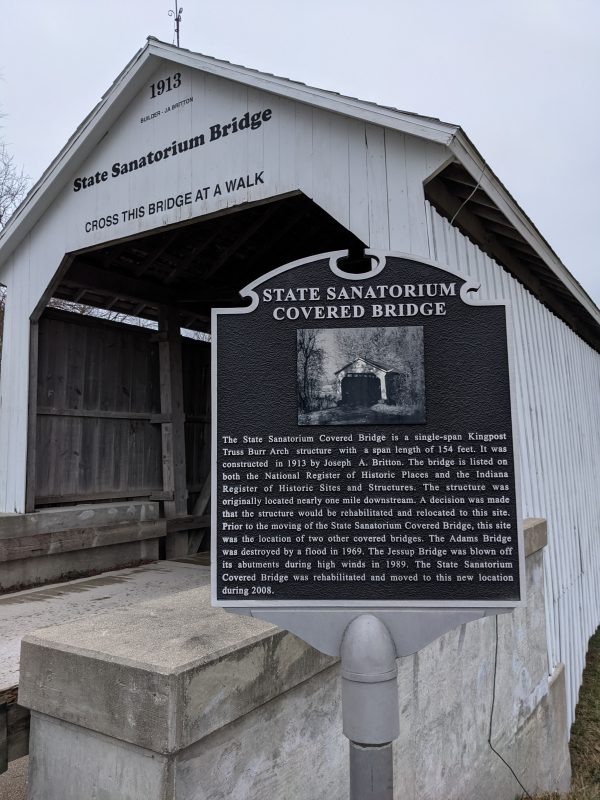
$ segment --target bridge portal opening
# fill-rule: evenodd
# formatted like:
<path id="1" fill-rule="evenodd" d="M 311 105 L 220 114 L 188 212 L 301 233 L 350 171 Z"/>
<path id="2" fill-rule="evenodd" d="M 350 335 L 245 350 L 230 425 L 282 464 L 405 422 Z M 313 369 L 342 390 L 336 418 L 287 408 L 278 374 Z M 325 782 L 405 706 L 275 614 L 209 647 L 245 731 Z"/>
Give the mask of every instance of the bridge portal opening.
<path id="1" fill-rule="evenodd" d="M 244 286 L 271 269 L 297 259 L 332 250 L 362 251 L 363 243 L 303 194 L 297 194 L 235 209 L 208 218 L 153 231 L 142 236 L 67 255 L 46 298 L 37 325 L 37 369 L 32 373 L 27 510 L 91 503 L 107 503 L 142 499 L 157 502 L 168 522 L 167 554 L 189 555 L 208 542 L 210 491 L 210 308 L 245 305 L 239 293 Z"/>

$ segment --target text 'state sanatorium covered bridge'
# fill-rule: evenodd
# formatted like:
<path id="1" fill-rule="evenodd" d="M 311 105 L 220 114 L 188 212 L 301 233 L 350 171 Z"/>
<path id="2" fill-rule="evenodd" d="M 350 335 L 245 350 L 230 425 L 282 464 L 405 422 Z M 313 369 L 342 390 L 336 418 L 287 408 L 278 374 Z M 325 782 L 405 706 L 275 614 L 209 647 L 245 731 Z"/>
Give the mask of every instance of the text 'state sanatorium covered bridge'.
<path id="1" fill-rule="evenodd" d="M 480 282 L 479 299 L 508 299 L 513 309 L 516 391 L 524 516 L 547 518 L 546 598 L 550 669 L 565 662 L 571 715 L 580 683 L 588 638 L 600 621 L 600 313 L 457 125 L 364 102 L 202 56 L 151 39 L 125 69 L 27 197 L 0 238 L 0 282 L 7 287 L 0 392 L 0 512 L 24 517 L 20 551 L 5 547 L 0 565 L 1 588 L 58 579 L 57 569 L 74 575 L 149 559 L 198 551 L 207 524 L 210 448 L 210 347 L 201 337 L 180 339 L 180 328 L 209 333 L 211 307 L 240 305 L 239 289 L 281 264 L 324 252 L 368 248 L 408 254 L 445 265 Z M 47 307 L 51 297 L 157 322 L 159 331 L 74 313 Z M 90 527 L 53 541 L 74 504 L 90 503 Z M 135 519 L 120 517 L 124 499 L 138 512 Z"/>

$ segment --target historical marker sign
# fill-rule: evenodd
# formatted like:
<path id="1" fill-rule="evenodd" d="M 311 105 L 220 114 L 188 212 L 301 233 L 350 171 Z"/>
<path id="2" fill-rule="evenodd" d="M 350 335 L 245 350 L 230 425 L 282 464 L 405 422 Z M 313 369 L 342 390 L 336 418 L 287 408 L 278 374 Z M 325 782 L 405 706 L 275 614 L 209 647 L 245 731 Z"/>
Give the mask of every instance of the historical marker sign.
<path id="1" fill-rule="evenodd" d="M 522 592 L 520 519 L 510 389 L 510 350 L 506 305 L 478 303 L 476 288 L 453 273 L 432 264 L 392 255 L 380 256 L 372 272 L 358 276 L 341 271 L 336 253 L 283 266 L 253 283 L 242 292 L 253 301 L 248 308 L 215 310 L 213 321 L 213 554 L 213 601 L 228 606 L 496 607 L 505 608 L 519 603 Z"/>

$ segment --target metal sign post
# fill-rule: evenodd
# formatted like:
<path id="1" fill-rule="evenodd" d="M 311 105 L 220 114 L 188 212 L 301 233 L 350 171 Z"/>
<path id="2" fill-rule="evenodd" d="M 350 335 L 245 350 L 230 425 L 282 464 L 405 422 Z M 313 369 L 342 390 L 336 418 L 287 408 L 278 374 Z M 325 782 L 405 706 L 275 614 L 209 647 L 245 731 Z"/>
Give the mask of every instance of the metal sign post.
<path id="1" fill-rule="evenodd" d="M 392 742 L 399 732 L 395 658 L 412 654 L 452 628 L 485 615 L 511 611 L 524 595 L 523 555 L 516 438 L 510 391 L 510 323 L 505 305 L 477 301 L 477 286 L 439 264 L 396 254 L 370 252 L 371 270 L 361 274 L 344 272 L 344 253 L 326 254 L 281 267 L 251 283 L 242 293 L 252 301 L 247 308 L 213 310 L 213 568 L 212 600 L 215 605 L 277 623 L 325 653 L 341 657 L 344 734 L 351 740 L 351 798 L 392 798 Z"/>
<path id="2" fill-rule="evenodd" d="M 350 742 L 350 800 L 393 800 L 393 761 L 392 742 L 399 736 L 399 714 L 397 680 L 396 649 L 393 640 L 384 624 L 373 615 L 365 614 L 355 618 L 345 631 L 341 649 L 343 731 Z"/>

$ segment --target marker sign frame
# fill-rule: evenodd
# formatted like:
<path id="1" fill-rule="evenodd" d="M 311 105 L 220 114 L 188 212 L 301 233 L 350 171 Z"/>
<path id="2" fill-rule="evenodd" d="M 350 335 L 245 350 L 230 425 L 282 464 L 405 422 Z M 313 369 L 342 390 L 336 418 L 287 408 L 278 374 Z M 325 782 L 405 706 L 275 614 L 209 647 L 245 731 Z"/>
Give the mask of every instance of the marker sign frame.
<path id="1" fill-rule="evenodd" d="M 478 284 L 439 263 L 398 253 L 367 251 L 374 268 L 361 275 L 343 272 L 344 251 L 305 258 L 274 270 L 247 285 L 240 293 L 252 302 L 245 308 L 212 309 L 212 604 L 246 613 L 279 610 L 351 609 L 368 611 L 477 609 L 486 614 L 509 610 L 524 602 L 524 558 L 516 417 L 513 400 L 512 333 L 508 303 L 477 300 Z"/>

